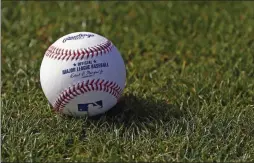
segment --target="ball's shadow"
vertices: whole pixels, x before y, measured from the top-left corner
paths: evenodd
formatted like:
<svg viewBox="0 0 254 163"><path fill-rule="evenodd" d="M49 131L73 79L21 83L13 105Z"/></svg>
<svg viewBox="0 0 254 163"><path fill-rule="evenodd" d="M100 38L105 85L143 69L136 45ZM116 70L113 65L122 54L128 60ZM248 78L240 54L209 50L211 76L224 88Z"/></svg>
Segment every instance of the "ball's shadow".
<svg viewBox="0 0 254 163"><path fill-rule="evenodd" d="M149 97L145 99L137 97L131 94L122 97L118 103L112 108L107 112L104 114L91 117L88 118L88 121L98 120L102 118L108 122L109 123L116 123L127 124L125 125L135 122L149 121L158 120L163 121L167 121L173 118L179 118L183 115L178 106L171 104L166 101L162 100L154 100L153 98L149 98Z"/></svg>
<svg viewBox="0 0 254 163"><path fill-rule="evenodd" d="M152 98L140 98L130 94L122 97L118 103L112 108L107 112L101 115L90 117L84 120L82 127L82 131L80 136L80 140L86 139L86 126L93 123L102 123L106 122L110 124L119 125L121 126L124 125L126 129L130 127L134 124L138 125L142 124L144 125L158 122L159 121L165 122L169 121L173 119L178 119L184 115L182 111L180 111L180 107L176 105L170 104L166 101L160 100L155 100L151 97Z"/></svg>

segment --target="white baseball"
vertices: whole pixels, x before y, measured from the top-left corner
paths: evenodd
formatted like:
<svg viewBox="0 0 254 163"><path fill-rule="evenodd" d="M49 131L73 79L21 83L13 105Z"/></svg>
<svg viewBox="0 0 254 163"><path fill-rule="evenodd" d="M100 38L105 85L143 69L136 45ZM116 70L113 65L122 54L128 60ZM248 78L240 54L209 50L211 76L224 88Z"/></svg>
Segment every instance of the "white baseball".
<svg viewBox="0 0 254 163"><path fill-rule="evenodd" d="M117 48L106 38L97 34L89 32L74 32L76 33L71 33L60 38L49 47L45 53L40 69L40 80L43 91L50 104L52 105L55 111L68 115L82 117L87 115L92 116L103 113L112 108L117 102L123 92L124 87L125 87L126 73L124 62Z"/></svg>

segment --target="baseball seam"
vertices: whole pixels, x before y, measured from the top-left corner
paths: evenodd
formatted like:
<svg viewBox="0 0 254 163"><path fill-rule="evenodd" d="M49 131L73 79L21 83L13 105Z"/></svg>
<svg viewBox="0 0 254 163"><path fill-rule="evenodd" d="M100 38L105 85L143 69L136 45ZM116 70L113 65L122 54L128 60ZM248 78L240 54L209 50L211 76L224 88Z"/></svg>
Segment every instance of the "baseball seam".
<svg viewBox="0 0 254 163"><path fill-rule="evenodd" d="M71 100L77 96L78 96L87 92L96 91L100 91L107 92L113 96L118 100L122 93L123 89L115 82L102 79L98 79L96 80L94 79L90 81L89 80L80 82L76 84L69 87L63 91L62 92L58 97L56 101L54 102L53 106L56 112L57 111L61 111L70 101Z"/></svg>
<svg viewBox="0 0 254 163"><path fill-rule="evenodd" d="M92 47L76 49L66 49L57 47L53 45L50 46L47 50L45 54L47 57L58 60L64 60L68 61L69 59L74 60L81 60L86 57L87 58L93 58L93 57L109 53L112 50L113 46L112 42L108 40L106 42L96 45Z"/></svg>

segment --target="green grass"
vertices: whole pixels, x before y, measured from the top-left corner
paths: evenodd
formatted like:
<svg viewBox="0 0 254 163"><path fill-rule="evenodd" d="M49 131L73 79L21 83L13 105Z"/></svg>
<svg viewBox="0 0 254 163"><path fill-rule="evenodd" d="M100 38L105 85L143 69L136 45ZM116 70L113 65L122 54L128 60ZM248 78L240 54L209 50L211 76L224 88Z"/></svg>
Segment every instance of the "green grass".
<svg viewBox="0 0 254 163"><path fill-rule="evenodd" d="M254 20L254 3L250 2L153 2L97 2L2 2L2 11L1 46L2 50L1 91L1 155L2 161L50 162L61 161L101 161L113 162L120 161L254 161ZM50 107L40 87L39 70L44 53L49 46L62 35L77 31L88 31L100 34L111 40L120 51L125 61L127 72L127 85L121 102L106 114L100 117L80 119L62 117L54 113Z"/></svg>

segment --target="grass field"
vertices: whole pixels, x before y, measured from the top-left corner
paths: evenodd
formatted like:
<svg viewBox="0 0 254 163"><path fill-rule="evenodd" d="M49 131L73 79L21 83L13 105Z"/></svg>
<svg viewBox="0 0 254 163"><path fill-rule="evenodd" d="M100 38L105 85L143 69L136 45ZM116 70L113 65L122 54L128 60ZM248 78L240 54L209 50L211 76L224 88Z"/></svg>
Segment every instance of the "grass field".
<svg viewBox="0 0 254 163"><path fill-rule="evenodd" d="M75 161L111 162L122 161L254 161L254 27L254 2L248 2L142 2L53 2L37 2L2 2L2 11L1 46L2 50L1 91L1 155L2 161L38 162ZM39 71L41 62L45 51L55 40L64 35L75 31L88 31L100 34L111 40L121 53L125 61L127 72L126 90L119 104L104 115L97 117L81 119L63 117L54 113L49 105L40 85Z"/></svg>

